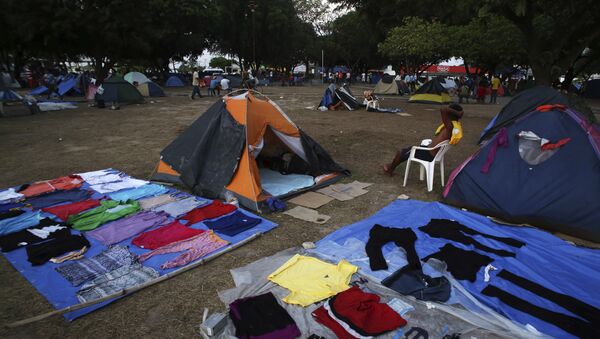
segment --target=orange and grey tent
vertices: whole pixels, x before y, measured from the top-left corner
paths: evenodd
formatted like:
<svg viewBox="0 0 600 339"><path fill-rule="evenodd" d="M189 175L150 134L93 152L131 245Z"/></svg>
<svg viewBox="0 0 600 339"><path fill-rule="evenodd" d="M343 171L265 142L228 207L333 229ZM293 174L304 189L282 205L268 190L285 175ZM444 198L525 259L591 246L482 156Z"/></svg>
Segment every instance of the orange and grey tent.
<svg viewBox="0 0 600 339"><path fill-rule="evenodd" d="M298 173L314 176L314 185L284 195L274 196L281 199L312 189L325 186L338 180L349 173L346 169L337 164L323 148L299 128L274 102L254 91L244 91L240 94L227 96L219 100L212 106L161 152L161 158L152 176L152 180L183 183L196 194L211 198L224 197L227 191L233 193L243 206L260 212L267 199L274 197L261 186L260 168L277 156L283 154L292 155L300 164Z"/></svg>

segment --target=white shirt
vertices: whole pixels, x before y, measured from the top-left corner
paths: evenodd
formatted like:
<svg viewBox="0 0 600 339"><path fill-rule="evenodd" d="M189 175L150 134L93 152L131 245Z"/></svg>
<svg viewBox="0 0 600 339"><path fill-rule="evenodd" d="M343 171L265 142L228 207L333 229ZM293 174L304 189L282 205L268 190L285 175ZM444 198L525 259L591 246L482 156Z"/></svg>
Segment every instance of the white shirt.
<svg viewBox="0 0 600 339"><path fill-rule="evenodd" d="M192 81L193 86L198 86L199 84L199 75L197 71L196 71L194 72L193 73L193 83Z"/></svg>
<svg viewBox="0 0 600 339"><path fill-rule="evenodd" d="M136 179L129 177L123 177L120 181L101 184L96 185L92 185L90 188L94 190L99 193L109 193L129 188L136 188L150 183L147 181Z"/></svg>
<svg viewBox="0 0 600 339"><path fill-rule="evenodd" d="M226 78L224 78L220 81L221 89L224 90L228 90L229 88L230 80Z"/></svg>

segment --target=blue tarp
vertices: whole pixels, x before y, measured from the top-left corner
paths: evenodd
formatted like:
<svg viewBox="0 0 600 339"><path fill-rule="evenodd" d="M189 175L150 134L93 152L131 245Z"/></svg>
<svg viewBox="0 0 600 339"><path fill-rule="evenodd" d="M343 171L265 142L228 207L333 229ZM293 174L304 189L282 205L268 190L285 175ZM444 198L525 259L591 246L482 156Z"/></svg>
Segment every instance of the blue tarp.
<svg viewBox="0 0 600 339"><path fill-rule="evenodd" d="M343 253L340 249L349 248L344 256L350 257L354 256L367 257L363 247L369 236L369 231L374 224L402 228L409 227L414 229L418 239L415 246L420 259L433 253L450 241L431 237L416 228L427 224L431 218L453 219L471 228L486 234L516 239L527 243L524 247L517 249L481 236L475 236L476 240L487 246L516 252L516 257L501 257L485 252L480 252L496 260L492 263L499 270L490 272L492 284L518 297L549 310L571 315L572 313L551 302L528 291L517 287L505 280L494 275L501 270L505 269L560 293L564 293L596 307L600 309L600 250L588 249L572 245L547 232L532 227L510 226L499 225L481 215L456 209L437 202L430 203L413 200L397 200L388 205L373 216L335 231L318 242L315 252L324 257L331 257L332 253ZM541 332L557 337L573 337L570 334L555 326L501 303L495 298L484 296L480 292L488 283L484 282L482 268L478 273L476 282L460 281L461 285L483 303L514 321L523 324L530 324ZM362 273L380 279L390 274L406 263L403 254L394 243L390 242L383 247L384 256L391 266L387 271L370 272L368 260L350 260L352 264L358 265ZM474 247L458 243L452 243L457 247L470 250Z"/></svg>
<svg viewBox="0 0 600 339"><path fill-rule="evenodd" d="M71 90L73 90L77 93L81 93L77 87L77 77L73 76L68 76L58 84L57 89L59 96L63 96Z"/></svg>
<svg viewBox="0 0 600 339"><path fill-rule="evenodd" d="M25 247L3 254L7 260L57 309L79 304L76 294L80 287L74 287L54 269L60 265L49 263L40 266L32 267L28 261ZM242 213L263 220L260 224L233 237L217 234L223 239L230 242L229 246L218 250L223 251L232 245L248 238L256 233L269 231L278 225L246 211L239 209ZM162 275L172 272L178 268L163 270L159 268L161 264L178 256L182 252L169 254L157 255L145 261L142 265L154 268ZM118 299L116 298L111 300L68 313L64 315L66 319L73 320L102 307ZM84 257L88 258L104 251L107 247L91 237L86 237L92 246L86 253ZM148 251L139 248L131 244L131 238L118 243L129 247L131 252L139 255ZM190 226L199 229L207 229L203 223L198 223ZM92 198L100 198L101 194L95 193ZM51 214L42 213L42 216L55 217ZM73 235L81 232L72 230ZM84 184L83 188L89 188L88 184ZM172 188L171 192L178 192Z"/></svg>

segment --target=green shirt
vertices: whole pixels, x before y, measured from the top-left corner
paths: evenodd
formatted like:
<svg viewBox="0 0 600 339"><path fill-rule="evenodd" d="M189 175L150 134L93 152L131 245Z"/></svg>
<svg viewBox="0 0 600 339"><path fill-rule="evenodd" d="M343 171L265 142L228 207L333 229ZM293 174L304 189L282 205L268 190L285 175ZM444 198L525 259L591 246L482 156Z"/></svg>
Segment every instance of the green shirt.
<svg viewBox="0 0 600 339"><path fill-rule="evenodd" d="M100 206L91 210L75 215L69 216L67 223L74 229L81 231L90 231L110 221L113 221L132 214L140 210L139 204L137 201L129 200L125 202L121 202L112 200L102 200Z"/></svg>

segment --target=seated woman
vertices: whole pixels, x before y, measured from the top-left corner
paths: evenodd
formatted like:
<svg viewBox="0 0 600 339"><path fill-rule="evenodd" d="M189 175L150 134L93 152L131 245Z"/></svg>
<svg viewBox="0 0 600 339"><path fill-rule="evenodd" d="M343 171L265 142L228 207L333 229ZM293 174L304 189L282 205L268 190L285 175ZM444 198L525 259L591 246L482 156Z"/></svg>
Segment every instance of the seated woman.
<svg viewBox="0 0 600 339"><path fill-rule="evenodd" d="M435 134L429 147L433 148L443 141L450 140L452 136L452 132L454 128L452 121L459 121L464 114L463 109L459 104L452 104L445 108L440 109L443 128ZM385 175L392 176L396 167L409 158L412 146L397 151L395 157L391 163L383 165L383 171ZM423 150L418 150L414 153L416 158L426 161L432 161L437 153L438 149L429 151Z"/></svg>

